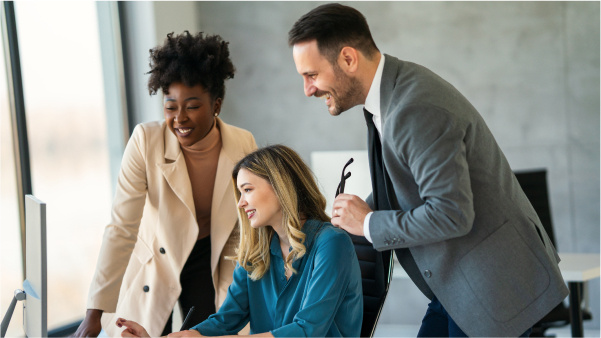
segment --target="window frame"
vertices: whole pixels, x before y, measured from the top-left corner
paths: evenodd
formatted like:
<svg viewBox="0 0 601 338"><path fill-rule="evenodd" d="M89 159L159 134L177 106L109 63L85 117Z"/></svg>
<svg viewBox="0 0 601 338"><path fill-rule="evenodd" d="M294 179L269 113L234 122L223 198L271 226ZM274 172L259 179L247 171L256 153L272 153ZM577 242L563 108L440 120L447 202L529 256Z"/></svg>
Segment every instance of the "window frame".
<svg viewBox="0 0 601 338"><path fill-rule="evenodd" d="M122 17L118 3L114 2L96 2L98 21L99 37L102 60L103 83L105 91L106 114L108 129L108 148L113 196L117 180L123 151L131 133L130 128L133 117L128 108L127 100L125 68L123 47ZM11 124L11 136L15 161L15 172L18 202L22 265L22 278L25 279L25 199L25 195L33 193L25 101L23 84L14 1L3 1L1 8L3 50L5 57L5 67L7 79L7 86ZM63 337L75 332L82 321L81 320L48 330L48 337Z"/></svg>

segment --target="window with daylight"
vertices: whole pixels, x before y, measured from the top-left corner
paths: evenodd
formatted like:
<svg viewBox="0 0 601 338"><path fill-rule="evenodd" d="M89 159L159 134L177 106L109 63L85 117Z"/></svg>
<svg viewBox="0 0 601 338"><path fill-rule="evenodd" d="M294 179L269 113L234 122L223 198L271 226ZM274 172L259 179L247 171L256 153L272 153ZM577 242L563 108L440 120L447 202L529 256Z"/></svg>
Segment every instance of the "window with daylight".
<svg viewBox="0 0 601 338"><path fill-rule="evenodd" d="M97 3L93 2L14 2L14 14L18 39L29 153L32 194L47 204L47 231L48 331L81 320L85 314L87 293L95 267L104 227L109 219L114 182L111 176L111 167L103 75L103 63L101 58ZM20 288L23 280L23 267L15 159L13 151L13 139L6 76L4 67L1 91L2 165L1 242L2 248L1 295L3 312L8 305L15 289ZM17 305L6 336L23 336L22 307ZM122 152L121 148L112 152Z"/></svg>

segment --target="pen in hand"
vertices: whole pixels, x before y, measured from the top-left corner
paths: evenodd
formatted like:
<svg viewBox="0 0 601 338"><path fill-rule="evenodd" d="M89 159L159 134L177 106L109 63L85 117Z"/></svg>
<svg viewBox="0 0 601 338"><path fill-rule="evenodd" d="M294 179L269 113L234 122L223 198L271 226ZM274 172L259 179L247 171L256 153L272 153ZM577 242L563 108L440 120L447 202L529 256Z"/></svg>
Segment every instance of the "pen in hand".
<svg viewBox="0 0 601 338"><path fill-rule="evenodd" d="M190 321L192 316L191 316L194 311L194 306L192 306L188 312L184 320L180 329L180 331L187 330L190 328Z"/></svg>

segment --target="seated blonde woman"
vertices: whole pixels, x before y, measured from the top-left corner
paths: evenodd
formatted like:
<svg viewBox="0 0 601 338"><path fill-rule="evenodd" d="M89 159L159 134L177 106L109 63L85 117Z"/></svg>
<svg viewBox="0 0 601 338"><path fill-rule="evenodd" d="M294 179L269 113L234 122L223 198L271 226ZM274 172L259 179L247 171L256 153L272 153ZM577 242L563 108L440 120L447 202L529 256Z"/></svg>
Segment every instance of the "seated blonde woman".
<svg viewBox="0 0 601 338"><path fill-rule="evenodd" d="M274 145L257 150L240 160L233 170L233 175L241 221L240 233L241 237L236 257L237 265L225 300L219 311L189 330L172 333L168 337L213 336L234 335L250 321L251 335L270 337L348 336L359 337L362 322L363 306L360 267L351 240L346 232L332 226L325 212L326 200L319 190L310 169L292 149L281 145ZM139 337L148 336L146 330L137 323L120 318L116 326L125 327L122 337Z"/></svg>

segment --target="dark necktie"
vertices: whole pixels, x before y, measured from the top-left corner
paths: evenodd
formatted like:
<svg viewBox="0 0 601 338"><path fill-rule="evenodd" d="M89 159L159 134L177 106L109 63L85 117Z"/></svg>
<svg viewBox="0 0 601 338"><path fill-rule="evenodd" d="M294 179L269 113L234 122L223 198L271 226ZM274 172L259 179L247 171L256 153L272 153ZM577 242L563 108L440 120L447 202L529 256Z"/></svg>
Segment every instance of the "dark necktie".
<svg viewBox="0 0 601 338"><path fill-rule="evenodd" d="M382 148L379 133L373 121L373 115L364 108L364 113L368 130L368 154L372 184L372 196L376 210L392 210L386 191L385 172L383 167L382 152Z"/></svg>
<svg viewBox="0 0 601 338"><path fill-rule="evenodd" d="M364 108L364 113L368 130L368 154L372 184L372 197L374 204L375 210L393 210L387 192L387 183L392 189L392 184L384 167L381 142L379 134L373 121L373 115ZM412 255L408 248L395 249L397 258L409 276L418 287L431 300L434 295L422 276ZM394 202L398 205L395 198Z"/></svg>

